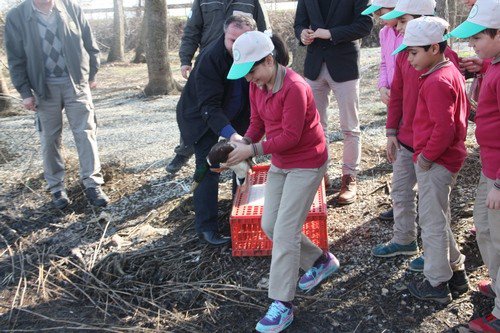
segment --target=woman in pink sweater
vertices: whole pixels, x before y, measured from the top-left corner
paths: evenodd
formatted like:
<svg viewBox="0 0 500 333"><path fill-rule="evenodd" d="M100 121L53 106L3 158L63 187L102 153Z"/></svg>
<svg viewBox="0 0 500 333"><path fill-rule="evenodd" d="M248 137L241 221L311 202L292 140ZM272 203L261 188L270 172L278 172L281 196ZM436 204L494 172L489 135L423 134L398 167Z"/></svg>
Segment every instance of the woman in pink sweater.
<svg viewBox="0 0 500 333"><path fill-rule="evenodd" d="M265 198L261 226L268 237L273 240L273 244L268 296L273 300L266 315L257 323L256 330L260 332L280 332L290 325L293 319L292 303L296 290L299 267L305 271L299 282L299 288L305 291L309 291L338 269L339 263L333 254L322 250L308 239L301 231L314 198L326 170L328 154L325 138L311 88L300 75L285 66L288 62L288 54L283 40L275 36L271 39L266 33L251 31L240 36L233 45L233 54L234 62L228 75L228 79L238 79L244 76L250 83L250 94L251 112L250 125L244 137L234 134L230 139L238 145L230 154L227 164L232 165L252 156L270 154L272 158L265 189Z"/></svg>
<svg viewBox="0 0 500 333"><path fill-rule="evenodd" d="M390 88L394 74L395 64L395 56L391 53L401 44L403 36L396 31L397 19L392 19L390 20L381 20L384 26L379 33L379 38L381 49L381 61L379 71L378 89L380 94L381 100L384 104L388 105L390 96ZM374 0L370 6L361 14L365 15L373 14L377 18L393 10L396 6L397 0Z"/></svg>

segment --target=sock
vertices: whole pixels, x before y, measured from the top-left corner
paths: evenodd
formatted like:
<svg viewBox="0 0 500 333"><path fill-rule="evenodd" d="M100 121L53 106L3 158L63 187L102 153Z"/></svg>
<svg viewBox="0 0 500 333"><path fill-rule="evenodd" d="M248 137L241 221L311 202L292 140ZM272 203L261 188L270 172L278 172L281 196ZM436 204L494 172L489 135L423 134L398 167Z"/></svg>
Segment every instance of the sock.
<svg viewBox="0 0 500 333"><path fill-rule="evenodd" d="M292 302L288 302L280 301L279 302L289 309L291 309L293 306Z"/></svg>
<svg viewBox="0 0 500 333"><path fill-rule="evenodd" d="M328 252L323 252L320 256L315 262L313 266L318 267L319 265L327 263L329 260Z"/></svg>

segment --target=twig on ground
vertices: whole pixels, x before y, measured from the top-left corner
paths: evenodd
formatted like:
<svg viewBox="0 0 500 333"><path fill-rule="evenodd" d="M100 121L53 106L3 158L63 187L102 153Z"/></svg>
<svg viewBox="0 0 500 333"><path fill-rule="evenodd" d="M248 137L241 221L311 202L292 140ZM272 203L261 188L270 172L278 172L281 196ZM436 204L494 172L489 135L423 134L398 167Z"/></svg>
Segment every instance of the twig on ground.
<svg viewBox="0 0 500 333"><path fill-rule="evenodd" d="M9 314L9 322L13 321L12 320L13 311L11 311L15 308L18 298L20 298L19 305L17 306L22 307L24 296L26 289L26 283L24 265L25 259L23 253L22 247L22 243L20 241L19 244L17 248L20 267L19 279L13 299L11 305L11 310ZM24 281L24 287L22 291L20 296L20 292L21 286Z"/></svg>
<svg viewBox="0 0 500 333"><path fill-rule="evenodd" d="M22 102L23 100L21 98L8 94L0 93L0 99L8 99L6 98L14 99L14 100ZM1 63L1 59L0 61ZM3 62L2 63L3 65Z"/></svg>
<svg viewBox="0 0 500 333"><path fill-rule="evenodd" d="M75 325L75 327L70 327L64 326L60 328L67 329L71 329L92 330L110 332L117 332L130 331L134 332L138 328L124 328L120 327L112 328L101 327L67 320L59 319L52 318L30 310L22 308L19 308L18 311L25 312L30 314L44 319L53 322L65 324ZM36 331L40 331L38 328ZM19 332L22 330L16 330ZM9 331L14 331L13 329ZM147 331L142 329L140 330Z"/></svg>
<svg viewBox="0 0 500 333"><path fill-rule="evenodd" d="M107 230L111 221L111 219L107 219L107 222L104 229L102 233L102 235L96 248L91 260L89 264L88 270L91 271L94 266L98 255L102 245L102 243L106 235Z"/></svg>
<svg viewBox="0 0 500 333"><path fill-rule="evenodd" d="M360 321L357 325L354 331L353 332L353 333L357 332L357 331L359 327L363 321L363 319L361 320Z"/></svg>
<svg viewBox="0 0 500 333"><path fill-rule="evenodd" d="M141 172L141 174L144 174L145 173L151 168L155 165L162 162L162 160L158 160L149 165L146 169Z"/></svg>
<svg viewBox="0 0 500 333"><path fill-rule="evenodd" d="M14 253L10 245L7 240L6 240L2 234L0 234L0 237L5 244L6 246L6 250L8 251L11 261L12 274L10 278L8 279L7 278L7 276L2 283L3 284L9 283L8 282L9 279L13 279L15 278L15 260Z"/></svg>

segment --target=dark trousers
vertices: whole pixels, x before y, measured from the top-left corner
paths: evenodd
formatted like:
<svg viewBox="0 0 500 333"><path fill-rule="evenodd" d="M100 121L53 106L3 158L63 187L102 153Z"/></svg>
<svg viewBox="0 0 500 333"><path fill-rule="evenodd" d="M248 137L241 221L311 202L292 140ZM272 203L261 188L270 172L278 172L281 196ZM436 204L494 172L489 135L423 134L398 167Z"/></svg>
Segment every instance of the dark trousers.
<svg viewBox="0 0 500 333"><path fill-rule="evenodd" d="M218 211L218 193L219 173L210 171L206 158L212 146L218 142L218 135L209 130L201 139L194 144L194 148L196 168L196 173L204 173L203 177L193 194L194 207L195 213L195 228L196 232L215 231L219 230Z"/></svg>
<svg viewBox="0 0 500 333"><path fill-rule="evenodd" d="M174 148L174 150L175 154L187 157L191 157L193 155L194 151L193 146L187 145L184 142L182 138L180 136L179 145Z"/></svg>
<svg viewBox="0 0 500 333"><path fill-rule="evenodd" d="M212 147L218 142L219 136L209 130L200 140L193 145L194 149L196 170L195 174L204 174L203 178L195 190L193 196L195 215L195 229L197 233L208 231L218 231L220 227L218 216L218 195L219 173L210 171L206 158ZM232 193L233 199L236 192L237 186L236 179L236 175L233 171L232 176Z"/></svg>

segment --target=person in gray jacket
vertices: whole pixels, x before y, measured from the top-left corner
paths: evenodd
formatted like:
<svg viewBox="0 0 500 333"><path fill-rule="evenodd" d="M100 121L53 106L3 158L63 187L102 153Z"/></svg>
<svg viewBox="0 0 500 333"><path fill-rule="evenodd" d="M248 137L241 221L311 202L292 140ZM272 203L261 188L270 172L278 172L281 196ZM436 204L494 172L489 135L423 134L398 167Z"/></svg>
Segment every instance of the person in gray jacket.
<svg viewBox="0 0 500 333"><path fill-rule="evenodd" d="M64 109L74 137L79 157L81 177L87 198L93 206L106 206L109 200L101 188L103 181L96 139L96 121L90 89L96 86L95 77L99 67L99 50L92 34L90 27L79 6L71 0L25 0L7 13L5 28L5 43L11 80L23 100L23 106L28 110L36 112L35 124L41 140L44 174L55 208L64 209L70 202L64 186L64 178L65 172L64 159L61 153L62 113Z"/></svg>
<svg viewBox="0 0 500 333"><path fill-rule="evenodd" d="M264 4L264 0L194 0L192 5L191 12L188 18L181 41L179 53L181 64L181 73L184 78L187 79L192 69L192 59L199 48L200 52L209 44L218 38L223 34L223 24L226 19L233 15L247 15L252 17L256 21L258 30L263 31L270 28L270 24ZM185 144L181 137L179 145L173 150L176 154L166 168L168 172L173 173L178 172L194 153L192 146Z"/></svg>

